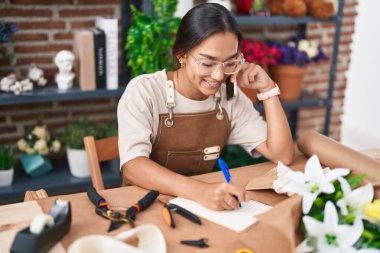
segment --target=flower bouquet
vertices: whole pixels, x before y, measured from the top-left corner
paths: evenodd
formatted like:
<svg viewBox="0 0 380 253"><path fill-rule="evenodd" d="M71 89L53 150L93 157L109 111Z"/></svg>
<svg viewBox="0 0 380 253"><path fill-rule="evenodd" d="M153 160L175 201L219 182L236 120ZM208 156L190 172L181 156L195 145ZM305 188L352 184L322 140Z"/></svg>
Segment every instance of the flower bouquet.
<svg viewBox="0 0 380 253"><path fill-rule="evenodd" d="M20 156L20 160L24 168L25 172L31 176L36 176L44 174L51 170L52 166L49 161L45 156L49 154L50 152L57 153L61 150L61 142L51 136L49 131L46 125L41 124L37 124L33 129L29 131L17 142L17 146L19 150L26 153Z"/></svg>
<svg viewBox="0 0 380 253"><path fill-rule="evenodd" d="M266 71L268 71L268 65L273 65L277 64L278 59L281 57L281 53L276 47L267 45L265 42L257 40L251 39L243 39L240 44L240 50L243 54L247 62L252 62L259 65ZM246 88L241 87L241 90L250 98L253 103L257 103L257 91L252 89Z"/></svg>
<svg viewBox="0 0 380 253"><path fill-rule="evenodd" d="M273 45L269 45L262 41L251 39L243 39L240 44L240 49L244 56L247 62L252 62L258 64L263 67L264 70L267 70L268 65L276 65L281 57L281 51Z"/></svg>
<svg viewBox="0 0 380 253"><path fill-rule="evenodd" d="M307 70L306 66L311 63L315 63L327 60L328 58L323 51L321 47L314 41L296 37L283 42L267 40L267 44L271 47L273 47L280 51L280 55L275 64L270 64L270 70L272 78L278 85L281 91L280 98L284 100L293 101L298 99L301 93L301 89L304 76Z"/></svg>
<svg viewBox="0 0 380 253"><path fill-rule="evenodd" d="M297 253L308 252L321 252L325 253L334 252L338 253L355 252L379 252L380 244L380 200L376 200L372 203L374 196L374 189L371 183L359 187L365 175L353 176L349 169L339 168L331 170L328 168L322 169L317 156L315 154L307 161L304 173L291 170L281 163L278 164L278 177L273 183L273 187L277 193L285 193L289 195L297 194L302 196L302 211L303 215L300 229L305 237L304 241L297 247Z"/></svg>

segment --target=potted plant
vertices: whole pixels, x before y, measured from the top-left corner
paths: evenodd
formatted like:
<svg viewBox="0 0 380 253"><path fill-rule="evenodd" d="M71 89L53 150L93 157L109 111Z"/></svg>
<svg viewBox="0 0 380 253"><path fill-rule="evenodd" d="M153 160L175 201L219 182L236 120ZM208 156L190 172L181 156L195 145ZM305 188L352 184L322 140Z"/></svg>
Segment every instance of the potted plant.
<svg viewBox="0 0 380 253"><path fill-rule="evenodd" d="M14 168L13 168L16 163L16 159L13 151L11 148L0 145L0 187L3 186L8 186L12 184L14 172Z"/></svg>
<svg viewBox="0 0 380 253"><path fill-rule="evenodd" d="M270 64L270 72L273 79L278 85L281 91L280 98L283 100L291 101L298 100L301 93L303 80L304 76L307 71L307 65L314 62L314 63L329 59L324 53L322 49L316 42L302 38L294 38L284 42L272 41L267 41L268 45L276 48L281 52L281 56L275 64Z"/></svg>
<svg viewBox="0 0 380 253"><path fill-rule="evenodd" d="M180 22L180 18L173 17L177 6L178 0L153 0L155 16L145 14L137 10L135 6L131 5L131 10L133 18L132 24L128 31L126 42L124 49L126 51L128 64L132 70L132 76L134 77L141 74L150 73L163 69L172 69L173 65L173 60L170 52L174 42L174 38Z"/></svg>
<svg viewBox="0 0 380 253"><path fill-rule="evenodd" d="M31 176L37 176L42 175L52 170L52 166L47 156L50 153L57 153L61 150L61 145L60 141L52 136L46 125L44 125L40 119L37 124L30 130L26 132L22 138L18 140L17 145L18 149L24 153L20 155L20 160L26 173Z"/></svg>
<svg viewBox="0 0 380 253"><path fill-rule="evenodd" d="M86 119L81 119L81 120L70 123L64 130L61 136L61 140L62 140L66 149L67 157L71 174L76 177L82 178L85 177L90 177L90 171L87 157L86 152L84 146L83 138L90 135L94 136L95 139L104 137L104 131L101 127L96 125L92 123Z"/></svg>
<svg viewBox="0 0 380 253"><path fill-rule="evenodd" d="M251 62L259 65L266 71L268 71L268 64L276 64L278 60L281 56L281 53L276 47L267 45L264 41L257 40L251 39L243 39L240 44L240 49L244 56L247 62ZM253 103L257 103L258 99L257 98L257 90L241 87L240 89L250 98Z"/></svg>

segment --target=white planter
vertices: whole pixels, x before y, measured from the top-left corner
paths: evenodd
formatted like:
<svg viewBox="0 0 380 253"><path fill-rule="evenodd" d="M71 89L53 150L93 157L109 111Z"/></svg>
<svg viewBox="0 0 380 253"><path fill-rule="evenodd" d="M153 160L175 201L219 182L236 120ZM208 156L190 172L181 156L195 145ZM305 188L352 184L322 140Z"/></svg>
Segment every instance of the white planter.
<svg viewBox="0 0 380 253"><path fill-rule="evenodd" d="M85 150L71 149L67 149L67 156L71 174L76 177L80 178L89 177L91 176L90 173L89 165L87 155Z"/></svg>
<svg viewBox="0 0 380 253"><path fill-rule="evenodd" d="M0 187L3 186L10 186L12 183L14 174L14 170L12 167L11 169L5 170L0 170Z"/></svg>

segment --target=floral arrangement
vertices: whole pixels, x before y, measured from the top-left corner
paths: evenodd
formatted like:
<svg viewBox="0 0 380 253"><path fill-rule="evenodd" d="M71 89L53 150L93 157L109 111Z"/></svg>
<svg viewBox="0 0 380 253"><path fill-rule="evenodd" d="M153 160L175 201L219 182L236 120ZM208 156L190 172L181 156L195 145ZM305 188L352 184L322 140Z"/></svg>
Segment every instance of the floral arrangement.
<svg viewBox="0 0 380 253"><path fill-rule="evenodd" d="M4 60L7 64L11 65L15 63L14 59L14 55L13 55L5 44L10 43L12 42L11 37L12 35L18 31L18 29L15 23L10 22L0 21L0 55Z"/></svg>
<svg viewBox="0 0 380 253"><path fill-rule="evenodd" d="M43 155L47 155L51 152L56 153L60 151L61 147L61 142L51 136L49 131L46 125L41 124L37 124L32 130L27 132L24 137L17 141L17 145L18 149L23 152L30 155L37 154Z"/></svg>
<svg viewBox="0 0 380 253"><path fill-rule="evenodd" d="M328 168L323 169L316 154L307 161L304 173L297 171L293 171L281 163L278 164L278 179L274 181L273 186L276 192L283 193L290 195L297 194L302 196L302 209L303 215L301 229L306 239L297 247L297 253L308 252L320 252L327 253L332 252L341 253L362 252L379 252L380 244L380 199L373 201L374 195L373 185L369 183L363 186L358 187L364 178L364 175L353 176L349 169L339 168L331 170Z"/></svg>
<svg viewBox="0 0 380 253"><path fill-rule="evenodd" d="M294 64L302 67L310 63L323 61L329 59L323 51L321 46L320 46L314 41L303 38L295 37L283 42L270 40L266 42L270 47L274 47L281 52L281 55L275 64L270 65L283 64Z"/></svg>
<svg viewBox="0 0 380 253"><path fill-rule="evenodd" d="M267 69L268 64L272 65L276 65L279 60L280 60L281 56L281 51L276 47L272 45L268 45L262 41L251 39L243 39L240 44L240 49L244 56L246 61L255 63L261 65L265 69Z"/></svg>

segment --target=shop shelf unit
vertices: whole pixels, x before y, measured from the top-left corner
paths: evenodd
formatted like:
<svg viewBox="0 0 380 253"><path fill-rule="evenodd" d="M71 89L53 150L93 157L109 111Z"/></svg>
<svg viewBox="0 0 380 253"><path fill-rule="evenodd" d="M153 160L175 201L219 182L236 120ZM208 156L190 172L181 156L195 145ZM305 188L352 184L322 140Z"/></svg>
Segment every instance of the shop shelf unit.
<svg viewBox="0 0 380 253"><path fill-rule="evenodd" d="M341 30L344 0L339 0L339 8L336 16L327 20L319 20L309 17L298 19L282 16L261 17L253 16L235 16L240 26L265 25L299 25L300 29L306 31L306 26L308 23L325 22L334 22L336 26L329 75L328 91L326 97L321 97L304 92L299 100L292 102L283 102L282 104L285 110L290 112L291 117L290 124L294 137L298 114L298 110L302 108L325 107L326 111L324 129L323 133L328 136L329 130L330 120L334 87L335 74L337 66L337 60ZM64 163L57 166L53 172L38 178L31 179L22 173L16 173L13 186L5 187L0 187L0 204L18 201L22 200L25 190L35 190L39 188L45 188L49 194L57 194L68 193L74 191L84 191L91 183L90 178L82 179L77 179L70 174L67 164ZM33 91L18 96L6 93L0 93L0 106L20 104L29 104L70 100L78 100L121 96L125 89L125 85L128 81L128 70L125 70L119 79L119 88L115 90L98 89L93 91L81 91L78 87L64 92L52 87L38 88ZM140 8L145 8L152 10L149 6L149 1L134 0L136 1L123 0L121 9L122 11L122 32L124 36L131 22L129 4L135 4ZM118 172L114 170L107 170L104 179L106 186L115 186L119 185L120 178ZM262 111L262 105L258 104L257 108ZM121 39L125 40L125 36Z"/></svg>

